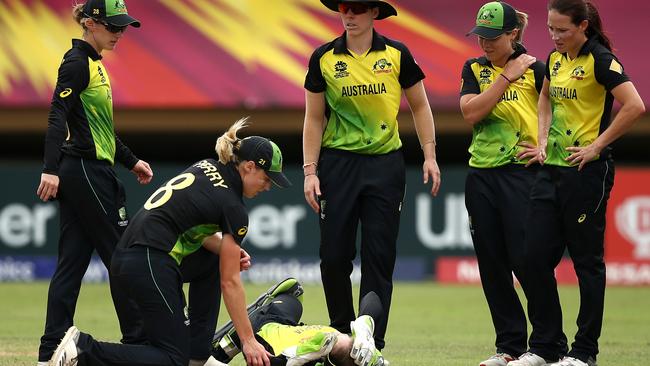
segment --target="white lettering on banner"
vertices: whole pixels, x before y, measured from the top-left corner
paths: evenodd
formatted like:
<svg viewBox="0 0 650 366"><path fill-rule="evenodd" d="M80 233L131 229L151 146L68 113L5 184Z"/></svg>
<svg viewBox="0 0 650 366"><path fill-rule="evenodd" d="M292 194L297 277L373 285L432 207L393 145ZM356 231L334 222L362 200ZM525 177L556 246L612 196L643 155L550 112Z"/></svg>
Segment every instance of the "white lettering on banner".
<svg viewBox="0 0 650 366"><path fill-rule="evenodd" d="M254 246L261 249L272 249L280 246L286 249L294 248L297 243L297 230L298 222L306 217L306 208L302 205L286 205L281 210L272 205L265 204L258 206L251 210L249 215L250 225L249 223L250 230L247 236L247 240Z"/></svg>
<svg viewBox="0 0 650 366"><path fill-rule="evenodd" d="M650 285L650 263L633 263L607 263L606 271L607 284L625 285Z"/></svg>
<svg viewBox="0 0 650 366"><path fill-rule="evenodd" d="M626 199L616 210L616 226L618 230L625 239L637 246L634 253L635 259L650 259L650 196L633 196Z"/></svg>
<svg viewBox="0 0 650 366"><path fill-rule="evenodd" d="M32 281L35 279L34 268L34 263L27 261L17 261L10 257L4 259L0 259L0 281Z"/></svg>
<svg viewBox="0 0 650 366"><path fill-rule="evenodd" d="M0 241L10 248L23 248L31 243L38 248L42 247L46 244L47 234L46 236L47 221L56 216L57 208L52 204L37 204L31 209L26 205L18 203L14 203L6 206L0 211Z"/></svg>
<svg viewBox="0 0 650 366"><path fill-rule="evenodd" d="M241 273L242 280L249 281L252 283L269 283L278 282L288 277L300 278L300 282L304 284L321 284L320 261L304 262L294 259L285 261L277 259L267 262L257 263L249 270ZM355 263L353 267L353 271L351 275L351 282L354 284L359 284L361 275L360 266Z"/></svg>
<svg viewBox="0 0 650 366"><path fill-rule="evenodd" d="M418 238L423 244L427 248L435 250L448 249L471 249L472 245L471 236L469 230L469 224L468 215L464 203L464 194L448 194L445 196L444 219L444 227L441 233L435 233L431 227L434 219L431 206L431 196L426 193L419 193L416 198L416 231ZM435 218L437 221L441 218Z"/></svg>

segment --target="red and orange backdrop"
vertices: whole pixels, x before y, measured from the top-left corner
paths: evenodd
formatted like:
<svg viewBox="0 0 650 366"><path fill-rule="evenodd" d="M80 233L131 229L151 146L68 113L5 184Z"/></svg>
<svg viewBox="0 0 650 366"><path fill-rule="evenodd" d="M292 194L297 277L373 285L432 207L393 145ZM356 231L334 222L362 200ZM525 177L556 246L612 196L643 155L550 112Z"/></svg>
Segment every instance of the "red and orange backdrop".
<svg viewBox="0 0 650 366"><path fill-rule="evenodd" d="M315 0L131 0L126 2L130 13L144 24L140 29L129 29L114 52L105 52L104 60L111 74L116 104L122 107L226 107L300 108L303 104L303 81L309 56L315 47L334 38L342 32L339 17ZM71 19L72 0L0 0L0 106L48 106L57 71L63 53L70 47L70 39L81 35L80 27ZM464 37L471 27L477 10L484 1L467 0L452 2L445 1L393 0L400 16L376 22L378 32L406 43L427 75L425 83L431 103L436 108L457 109L461 67L466 59L480 54L474 37ZM650 95L650 80L643 67L649 53L638 41L633 26L642 27L650 10L650 6L645 0L603 0L597 2L606 27L613 39L618 55L643 96ZM546 12L544 1L511 1L514 6L530 14L530 25L524 38L531 53L544 60L552 47L546 28Z"/></svg>

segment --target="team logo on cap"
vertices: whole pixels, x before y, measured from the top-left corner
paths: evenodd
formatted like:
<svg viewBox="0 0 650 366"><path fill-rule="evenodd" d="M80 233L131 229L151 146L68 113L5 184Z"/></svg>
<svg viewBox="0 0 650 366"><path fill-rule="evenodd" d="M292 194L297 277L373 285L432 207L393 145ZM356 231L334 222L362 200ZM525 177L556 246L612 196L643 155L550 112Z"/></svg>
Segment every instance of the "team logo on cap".
<svg viewBox="0 0 650 366"><path fill-rule="evenodd" d="M248 230L247 226L244 226L239 229L238 228L237 234L241 236L247 235L246 234Z"/></svg>
<svg viewBox="0 0 650 366"><path fill-rule="evenodd" d="M342 61L338 61L334 66L335 72L334 77L337 79L349 76L350 74L347 70L348 66L346 63Z"/></svg>
<svg viewBox="0 0 650 366"><path fill-rule="evenodd" d="M491 25L495 17L492 13L492 9L485 9L477 18L477 23L485 24L487 25Z"/></svg>
<svg viewBox="0 0 650 366"><path fill-rule="evenodd" d="M126 5L125 4L123 0L116 0L114 6L115 10L121 13L126 13L127 11Z"/></svg>

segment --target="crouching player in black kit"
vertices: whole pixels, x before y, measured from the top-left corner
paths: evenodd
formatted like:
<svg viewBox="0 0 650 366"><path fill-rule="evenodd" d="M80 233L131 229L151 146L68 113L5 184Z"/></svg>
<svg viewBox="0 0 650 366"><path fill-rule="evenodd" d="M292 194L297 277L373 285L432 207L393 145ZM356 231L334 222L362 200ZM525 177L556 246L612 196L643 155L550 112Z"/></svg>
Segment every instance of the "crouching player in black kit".
<svg viewBox="0 0 650 366"><path fill-rule="evenodd" d="M50 361L50 365L61 366L87 365L116 366L142 366L146 365L187 366L191 355L191 328L186 323L182 285L185 279L181 263L203 247L219 256L218 267L203 263L201 269L219 271L220 286L216 286L215 295L201 299L212 309L202 311L213 311L212 330L206 336L213 334L220 300L220 289L237 334L248 365L269 366L271 354L257 340L247 314L245 296L239 273L243 257L248 255L239 247L248 231L248 216L242 197L253 198L260 192L269 190L272 182L281 187L290 186L289 182L282 172L282 156L279 148L268 139L258 136L239 139L236 132L247 124L241 119L217 140L216 151L220 160L206 159L194 164L155 191L136 215L122 237L112 258L111 273L118 283L138 305L142 313L147 341L146 345L117 344L97 341L89 334L80 332L73 326L69 328ZM192 294L190 294L190 320L192 311Z"/></svg>
<svg viewBox="0 0 650 366"><path fill-rule="evenodd" d="M351 323L352 335L342 334L332 327L321 325L304 325L300 320L303 310L302 304L303 288L297 280L288 278L270 289L247 307L249 318L258 340L272 355L270 361L272 366L330 365L345 366L349 365L372 366L389 366L388 362L376 348L374 342L374 318L382 315L382 306L379 298L373 291L366 294L360 303L359 317ZM219 366L228 363L240 352L241 342L233 327L232 322L228 322L215 333L212 354L204 366Z"/></svg>

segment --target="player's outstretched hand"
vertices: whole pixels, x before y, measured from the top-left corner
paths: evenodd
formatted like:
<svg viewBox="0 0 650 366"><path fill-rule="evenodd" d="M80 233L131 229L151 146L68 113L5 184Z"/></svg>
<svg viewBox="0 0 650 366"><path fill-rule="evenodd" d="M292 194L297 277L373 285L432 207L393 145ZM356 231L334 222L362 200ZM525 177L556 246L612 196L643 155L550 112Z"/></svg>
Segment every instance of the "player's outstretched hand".
<svg viewBox="0 0 650 366"><path fill-rule="evenodd" d="M321 194L320 187L320 182L318 176L314 174L309 175L305 176L304 183L304 195L306 200L309 205L314 211L315 213L319 213L320 207L319 208L318 198Z"/></svg>
<svg viewBox="0 0 650 366"><path fill-rule="evenodd" d="M59 177L56 175L46 173L42 173L40 182L39 186L37 190L37 194L40 199L45 202L52 198L56 198L58 191L59 181Z"/></svg>
<svg viewBox="0 0 650 366"><path fill-rule="evenodd" d="M252 337L242 342L242 351L245 357L247 365L252 366L270 366L270 362L269 357L272 356L255 338L256 337Z"/></svg>
<svg viewBox="0 0 650 366"><path fill-rule="evenodd" d="M148 163L140 159L131 170L135 174L137 179L140 184L148 184L152 180L153 176L153 172Z"/></svg>
<svg viewBox="0 0 650 366"><path fill-rule="evenodd" d="M432 188L431 189L431 195L436 196L439 190L441 182L441 175L439 167L435 159L427 159L423 164L423 183L427 184L429 180L429 177L431 177Z"/></svg>

